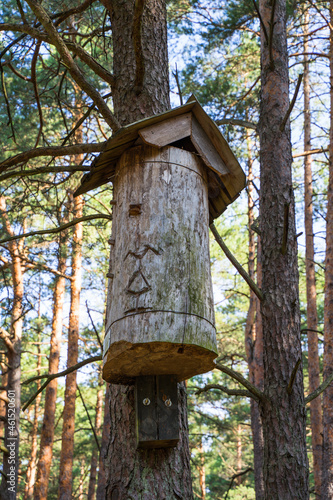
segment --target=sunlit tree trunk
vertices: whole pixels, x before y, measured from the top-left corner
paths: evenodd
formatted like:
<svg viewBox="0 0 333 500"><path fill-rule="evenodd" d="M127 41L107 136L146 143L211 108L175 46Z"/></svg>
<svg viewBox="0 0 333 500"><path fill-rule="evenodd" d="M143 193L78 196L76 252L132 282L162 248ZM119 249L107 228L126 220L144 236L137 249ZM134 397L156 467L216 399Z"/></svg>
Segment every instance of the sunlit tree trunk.
<svg viewBox="0 0 333 500"><path fill-rule="evenodd" d="M261 306L263 328L264 388L267 400L261 404L261 411L264 439L264 472L265 500L305 500L309 497L308 478L308 465L306 445L306 414L304 402L303 373L301 363L291 386L291 375L297 364L302 361L298 283L297 242L296 237L294 201L291 170L292 158L289 120L285 120L289 107L289 85L286 22L286 0L277 0L271 3L260 0L261 24L261 104L259 125L261 174L260 203L260 225L262 249L262 289L264 296Z"/></svg>
<svg viewBox="0 0 333 500"><path fill-rule="evenodd" d="M245 328L245 344L247 359L249 370L249 381L260 389L263 390L263 372L262 349L262 330L260 320L260 314L258 300L252 289L250 291L250 299ZM261 419L257 401L251 400L251 424L254 455L254 467L256 500L262 500L264 497L263 472L263 439ZM249 255L248 272L250 277L255 281L255 234L252 228L255 219L254 208L254 184L253 163L250 132L248 130L246 134L247 142L248 166L248 219L249 241ZM261 276L260 270L261 262L258 249L257 254L257 278L258 284L261 288L261 283L258 279L258 274Z"/></svg>
<svg viewBox="0 0 333 500"><path fill-rule="evenodd" d="M312 162L311 155L307 155L304 160L304 188L306 247L306 283L307 305L307 327L308 349L309 391L312 392L320 385L320 371L318 347L318 336L317 331L318 327L316 293L316 284L314 258L313 212L312 187L312 171L311 166ZM320 396L310 402L310 410L312 439L313 467L316 493L320 495L321 487L322 445L322 417L321 398ZM307 9L304 16L304 75L303 79L304 93L304 151L311 151L311 123L310 100L310 75L308 58L309 46L307 32L309 28L309 12Z"/></svg>
<svg viewBox="0 0 333 500"><path fill-rule="evenodd" d="M324 367L323 374L325 379L332 374L333 370L333 33L331 28L330 33L330 106L331 111L330 118L329 155L329 182L327 194L326 237L325 285L324 324ZM326 500L333 500L333 383L323 392L323 457L322 480L322 498ZM330 0L330 22L333 23L333 0Z"/></svg>
<svg viewBox="0 0 333 500"><path fill-rule="evenodd" d="M200 437L200 445L199 452L200 456L199 475L199 482L201 495L201 499L204 500L206 499L206 481L205 460L205 456L204 452L202 434Z"/></svg>

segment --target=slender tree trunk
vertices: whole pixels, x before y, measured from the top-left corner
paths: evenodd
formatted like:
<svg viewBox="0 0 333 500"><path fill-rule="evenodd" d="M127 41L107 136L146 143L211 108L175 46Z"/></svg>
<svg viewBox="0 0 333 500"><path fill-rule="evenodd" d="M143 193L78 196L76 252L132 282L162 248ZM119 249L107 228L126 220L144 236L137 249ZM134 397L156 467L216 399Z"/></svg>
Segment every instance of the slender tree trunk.
<svg viewBox="0 0 333 500"><path fill-rule="evenodd" d="M300 364L291 387L291 375L297 364L302 362L299 307L297 249L294 202L291 171L292 159L289 121L283 123L289 108L289 86L286 23L286 0L277 0L271 3L260 0L261 19L266 31L261 26L261 105L259 127L261 150L260 228L262 241L262 290L265 297L261 304L264 346L264 384L267 401L261 405L264 440L264 470L265 500L305 500L309 497L308 480L308 464L306 448L306 413L305 409L302 367Z"/></svg>
<svg viewBox="0 0 333 500"><path fill-rule="evenodd" d="M39 410L41 398L42 394L40 393L37 397L35 401L34 419L32 432L31 447L31 453L26 476L26 483L24 496L24 500L32 499L33 497L36 475L36 467L38 443L38 430ZM41 352L40 343L38 343L38 348L37 375L40 375L41 363ZM37 382L37 389L39 389L41 385L40 379ZM39 331L38 338L38 342L40 342L41 337ZM40 313L39 318L40 320Z"/></svg>
<svg viewBox="0 0 333 500"><path fill-rule="evenodd" d="M23 270L21 265L20 252L23 248L23 240L19 243L12 241L8 245L10 251L12 264L13 300L13 304L11 314L10 338L7 344L7 361L8 365L7 380L7 396L9 399L7 406L7 422L5 426L5 438L4 445L10 453L4 454L3 467L3 473L0 491L0 499L9 500L15 500L18 483L19 451L19 430L21 391L21 346L23 319ZM5 199L0 196L0 215L4 223L4 226L9 236L14 234L7 215Z"/></svg>
<svg viewBox="0 0 333 500"><path fill-rule="evenodd" d="M183 498L189 500L193 498L190 471L186 395L185 384L179 384L180 440L176 448L170 449L136 450L134 395L133 386L111 385L111 432L107 460L108 474L106 498L122 500L130 498L141 498L146 500L160 498ZM169 98L166 16L165 0L145 0L138 45L133 42L133 22L134 6L140 3L133 0L102 0L111 15L114 54L113 67L116 84L112 90L115 115L121 124L127 124L148 116L165 111L170 107Z"/></svg>
<svg viewBox="0 0 333 500"><path fill-rule="evenodd" d="M237 426L237 473L240 473L242 470L242 431L241 426L239 423ZM242 477L238 475L236 482L239 486L242 482Z"/></svg>
<svg viewBox="0 0 333 500"><path fill-rule="evenodd" d="M206 482L205 461L205 457L203 445L203 440L201 435L200 440L200 446L199 450L200 456L199 477L199 482L201 495L201 499L204 500L206 499Z"/></svg>
<svg viewBox="0 0 333 500"><path fill-rule="evenodd" d="M104 417L102 435L101 448L99 456L99 465L98 482L96 496L96 500L105 500L106 492L106 475L105 460L107 456L107 451L109 438L111 430L110 407L110 393L109 384L106 382L106 386L104 402Z"/></svg>
<svg viewBox="0 0 333 500"><path fill-rule="evenodd" d="M65 402L63 416L62 445L61 449L58 498L60 500L70 500L72 497L72 475L74 444L75 414L76 390L77 390L76 375L76 370L66 376L65 397ZM71 303L70 308L68 338L68 345L67 368L76 364L78 360L79 317L80 296L81 286L81 266L82 254L81 250L82 242L82 222L75 225L73 238L72 259ZM83 201L82 196L77 196L74 200L73 218L80 218L82 215Z"/></svg>
<svg viewBox="0 0 333 500"><path fill-rule="evenodd" d="M245 328L245 345L248 365L249 367L249 380L260 389L263 390L263 372L262 349L262 332L261 323L259 326L259 318L260 314L258 300L254 292L250 289L250 301ZM256 500L263 500L264 496L263 469L263 437L261 419L257 402L251 399L251 423L254 457L254 467ZM255 281L255 235L251 226L254 222L254 208L253 163L250 134L247 130L248 172L248 216L249 238L249 257L248 272L250 277ZM258 250L257 263L257 270L262 276L258 268L261 264ZM257 277L258 284L261 288L258 278L258 272Z"/></svg>
<svg viewBox="0 0 333 500"><path fill-rule="evenodd" d="M316 284L314 260L314 239L313 232L312 171L311 167L312 161L311 155L305 156L304 163L305 228L306 236L306 282L307 304L307 323L309 384L309 393L313 392L320 384L320 369L318 347L318 336L317 331L318 327L316 293ZM315 492L320 495L321 487L322 445L322 417L321 398L320 396L310 402L310 410L312 437L313 467L315 484ZM309 48L307 32L309 27L309 11L306 10L304 18L304 76L303 80L304 90L304 151L311 151L311 124L310 101L310 75L308 57Z"/></svg>
<svg viewBox="0 0 333 500"><path fill-rule="evenodd" d="M88 493L88 500L95 500L95 495L97 470L98 456L98 450L96 446L93 451L91 459L90 473ZM95 420L95 429L97 437L99 437L101 428L102 418L103 405L104 401L104 385L100 375L99 385L99 389L97 395L96 409Z"/></svg>
<svg viewBox="0 0 333 500"><path fill-rule="evenodd" d="M36 483L34 493L34 500L47 500L48 485L52 460L56 404L58 379L54 378L48 385L45 390L45 407L40 442L39 458ZM65 278L58 275L55 279L55 283L53 297L53 313L51 339L49 358L49 374L58 373L60 354L63 319L63 308L65 289ZM59 242L58 269L59 273L65 274L66 270L66 251L67 233L61 233Z"/></svg>
<svg viewBox="0 0 333 500"><path fill-rule="evenodd" d="M323 373L325 379L331 375L333 371L333 33L330 29L330 104L331 108L330 121L329 164L329 182L327 196L326 237L325 287L324 322L324 368ZM323 458L322 481L322 499L329 500L333 499L333 383L323 392ZM333 23L333 0L330 0L330 22Z"/></svg>

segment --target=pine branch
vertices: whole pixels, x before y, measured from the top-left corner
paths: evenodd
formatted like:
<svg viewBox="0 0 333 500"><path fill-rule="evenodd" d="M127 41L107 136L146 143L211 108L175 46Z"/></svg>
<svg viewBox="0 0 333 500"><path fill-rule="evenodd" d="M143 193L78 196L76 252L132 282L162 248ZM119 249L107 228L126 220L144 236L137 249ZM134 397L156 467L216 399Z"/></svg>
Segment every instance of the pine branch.
<svg viewBox="0 0 333 500"><path fill-rule="evenodd" d="M90 172L90 166L79 166L73 165L75 166L55 167L41 167L36 169L26 170L22 170L12 171L7 173L0 176L0 182L11 178L20 177L18 178L28 177L45 173L59 173L63 172L67 173L76 172Z"/></svg>
<svg viewBox="0 0 333 500"><path fill-rule="evenodd" d="M246 128L251 128L249 129L257 130L257 125L251 122L245 121L246 120L232 119L218 119L220 120L216 120L216 124L219 125L229 124L239 126Z"/></svg>
<svg viewBox="0 0 333 500"><path fill-rule="evenodd" d="M0 337L4 342L7 348L12 352L14 352L15 351L13 342L10 335L4 328L0 327Z"/></svg>
<svg viewBox="0 0 333 500"><path fill-rule="evenodd" d="M38 394L42 392L53 379L61 377L73 372L86 365L98 361L102 360L102 355L91 357L72 366L61 372L54 374L46 374L33 377L27 380L22 382L21 385L26 385L34 381L39 380L44 378L48 379L41 386L30 398L24 405L21 410L25 411L28 406L34 401Z"/></svg>
<svg viewBox="0 0 333 500"><path fill-rule="evenodd" d="M102 218L112 220L112 216L105 214L96 214L94 215L90 215L75 219L72 220L72 221L52 229L35 231L18 235L11 236L0 241L0 244L6 243L15 240L32 236L41 235L52 234L56 234L64 230L81 222L87 221L95 219Z"/></svg>
<svg viewBox="0 0 333 500"><path fill-rule="evenodd" d="M224 386L217 384L208 384L202 388L198 388L198 389L195 394L199 395L210 390L216 389L226 393L226 394L231 395L245 397L250 397L256 400L257 400L250 391L244 390L242 390L230 389Z"/></svg>
<svg viewBox="0 0 333 500"><path fill-rule="evenodd" d="M243 471L240 472L233 475L230 482L228 489L224 498L226 500L228 496L230 490L234 481L236 478L244 475L248 473L249 472L253 471L253 468L251 467L249 467Z"/></svg>
<svg viewBox="0 0 333 500"><path fill-rule="evenodd" d="M307 151L293 155L293 158L303 157L313 155L311 154L316 154L328 152L329 151L328 148L324 149L325 148L321 148L319 149L315 149Z"/></svg>
<svg viewBox="0 0 333 500"><path fill-rule="evenodd" d="M250 287L259 299L260 301L264 300L264 296L261 290L252 279L233 255L228 248L222 239L217 230L213 222L210 226L210 228L217 242L229 260L234 266Z"/></svg>
<svg viewBox="0 0 333 500"><path fill-rule="evenodd" d="M317 389L308 395L305 399L305 404L309 403L310 402L321 394L333 381L333 372Z"/></svg>
<svg viewBox="0 0 333 500"><path fill-rule="evenodd" d="M303 73L301 73L300 75L299 73L298 80L296 86L295 92L286 114L280 126L280 131L283 132L288 119L292 111L295 104L300 87L302 81L303 75Z"/></svg>
<svg viewBox="0 0 333 500"><path fill-rule="evenodd" d="M219 363L219 358L218 358L214 362L216 366L216 368L225 373L231 377L242 385L251 393L254 398L263 402L267 402L267 397L258 389L246 379L239 373Z"/></svg>
<svg viewBox="0 0 333 500"><path fill-rule="evenodd" d="M32 149L16 155L0 163L0 173L12 166L22 163L26 162L31 159L39 157L50 156L55 157L60 156L64 156L79 155L85 153L102 152L106 144L106 141L101 143L93 143L87 144L87 143L71 145L72 146L59 146L43 147Z"/></svg>
<svg viewBox="0 0 333 500"><path fill-rule="evenodd" d="M301 359L299 359L296 363L291 375L290 378L287 388L287 393L290 395L292 392L292 388L294 384L296 377L297 372L299 367L301 363Z"/></svg>
<svg viewBox="0 0 333 500"><path fill-rule="evenodd" d="M120 129L120 125L115 117L108 107L100 94L85 78L83 74L73 59L66 45L66 44L57 31L50 17L40 3L36 0L27 0L28 4L42 25L57 49L64 65L67 67L73 79L86 94L93 100L106 122L114 132Z"/></svg>

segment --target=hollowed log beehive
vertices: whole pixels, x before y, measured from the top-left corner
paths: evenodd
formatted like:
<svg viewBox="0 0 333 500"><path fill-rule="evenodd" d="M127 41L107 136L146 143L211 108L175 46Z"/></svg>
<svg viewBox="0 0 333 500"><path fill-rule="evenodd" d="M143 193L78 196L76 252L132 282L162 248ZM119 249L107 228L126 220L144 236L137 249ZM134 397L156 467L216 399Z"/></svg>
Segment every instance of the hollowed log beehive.
<svg viewBox="0 0 333 500"><path fill-rule="evenodd" d="M80 194L111 180L113 184L114 202L111 245L103 375L104 379L113 383L129 383L138 376L174 374L179 381L209 371L217 354L212 287L210 271L209 246L209 223L220 214L234 200L245 185L244 174L219 130L195 99L183 106L125 127L109 140L105 150L98 158L89 174L85 176L76 194Z"/></svg>

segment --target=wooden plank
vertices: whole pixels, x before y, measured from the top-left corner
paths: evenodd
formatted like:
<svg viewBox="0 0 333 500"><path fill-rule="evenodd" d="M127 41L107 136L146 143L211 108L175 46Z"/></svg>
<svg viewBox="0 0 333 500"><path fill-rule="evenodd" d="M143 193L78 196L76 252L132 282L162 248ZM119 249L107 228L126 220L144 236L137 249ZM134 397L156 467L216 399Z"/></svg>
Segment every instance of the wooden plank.
<svg viewBox="0 0 333 500"><path fill-rule="evenodd" d="M200 125L194 115L192 118L192 128L191 139L194 145L198 152L201 156L204 162L208 167L212 169L220 175L225 175L229 173L229 171L224 162L219 155L216 150L210 139L204 130Z"/></svg>
<svg viewBox="0 0 333 500"><path fill-rule="evenodd" d="M156 377L158 428L158 438L161 445L162 443L166 447L176 446L179 439L179 421L178 400L177 377L174 375L161 375Z"/></svg>
<svg viewBox="0 0 333 500"><path fill-rule="evenodd" d="M143 141L147 144L161 148L174 142L185 138L191 136L191 123L192 113L187 113L176 117L167 119L162 122L140 129L138 132Z"/></svg>
<svg viewBox="0 0 333 500"><path fill-rule="evenodd" d="M135 385L136 420L137 438L137 446L142 448L153 447L154 443L158 440L158 423L156 399L156 383L155 376L143 376L136 378Z"/></svg>

